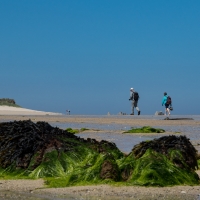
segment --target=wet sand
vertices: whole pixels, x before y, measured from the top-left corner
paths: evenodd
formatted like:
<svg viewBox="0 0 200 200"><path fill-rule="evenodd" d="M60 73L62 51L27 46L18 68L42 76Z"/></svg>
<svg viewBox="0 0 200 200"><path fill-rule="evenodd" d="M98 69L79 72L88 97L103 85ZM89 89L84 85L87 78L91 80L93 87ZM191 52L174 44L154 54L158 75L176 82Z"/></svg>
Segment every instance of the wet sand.
<svg viewBox="0 0 200 200"><path fill-rule="evenodd" d="M4 199L33 200L55 199L82 200L107 200L120 199L127 200L131 199L150 200L162 199L169 200L196 200L200 199L200 186L185 186L163 187L149 187L127 186L118 187L106 185L81 186L61 188L46 188L42 179L38 180L0 180L0 199Z"/></svg>
<svg viewBox="0 0 200 200"><path fill-rule="evenodd" d="M45 199L66 199L70 200L74 199L81 200L86 200L122 199L126 200L133 199L139 199L143 200L152 199L159 199L176 200L180 199L195 200L200 200L200 186L185 186L163 187L135 187L137 186L118 187L106 185L90 186L81 186L62 188L46 188L44 182L41 178L40 180L0 180L0 199L28 199L26 200L36 199L40 200ZM7 116L0 115L0 121L27 120L29 119L36 122L39 121L45 121L51 123L73 123L82 124L87 123L94 124L92 123L101 124L120 124L134 126L185 126L200 127L200 121L192 120L174 120L146 119L129 118L117 117L94 117L86 116L88 117L78 116L27 116L19 115L21 116L5 115ZM122 134L122 131L113 131L112 135L113 134ZM95 137L95 131L90 131L90 135ZM200 170L196 172L200 175Z"/></svg>
<svg viewBox="0 0 200 200"><path fill-rule="evenodd" d="M14 115L10 114L12 115L0 115L0 121L5 120L5 121L16 120L27 120L29 119L33 121L44 121L49 122L70 123L80 123L85 124L83 123L100 124L121 124L133 126L180 126L184 125L195 126L199 126L200 124L200 120L161 120L165 118L166 117L160 118L155 118L149 119L133 117L127 117L119 116L121 117L109 116L110 117L106 116L105 117L101 116L97 117L83 116L70 115L72 116L66 115L51 115L53 116L45 115L42 116L38 115L22 115L24 114L18 115Z"/></svg>

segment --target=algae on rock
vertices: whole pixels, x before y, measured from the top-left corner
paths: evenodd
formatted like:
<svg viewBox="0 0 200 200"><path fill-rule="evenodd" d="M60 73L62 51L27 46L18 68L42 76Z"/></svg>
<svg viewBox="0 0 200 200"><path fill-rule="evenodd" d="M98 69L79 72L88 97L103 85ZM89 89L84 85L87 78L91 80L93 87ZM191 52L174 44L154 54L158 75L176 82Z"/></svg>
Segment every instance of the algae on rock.
<svg viewBox="0 0 200 200"><path fill-rule="evenodd" d="M133 171L128 181L132 185L153 186L158 186L187 185L191 185L198 184L199 182L199 178L197 174L192 170L188 168L181 168L175 165L165 156L150 149L148 149L143 156L136 160L135 166Z"/></svg>
<svg viewBox="0 0 200 200"><path fill-rule="evenodd" d="M163 133L166 131L163 129L155 128L148 126L143 126L145 127L137 128L131 127L133 128L122 133Z"/></svg>
<svg viewBox="0 0 200 200"><path fill-rule="evenodd" d="M90 129L84 128L78 129L66 128L66 132L67 131L71 133L75 134L89 130Z"/></svg>
<svg viewBox="0 0 200 200"><path fill-rule="evenodd" d="M186 137L166 136L147 142L143 142L135 146L129 155L125 155L118 149L114 143L103 140L99 142L92 138L83 139L66 130L62 130L58 128L51 127L47 122L40 122L34 123L29 120L26 121L19 121L0 123L0 178L44 178L48 187L61 187L77 185L101 184L134 185L164 186L175 185L192 185L199 184L199 178L194 170L197 166L196 155L196 151L189 141Z"/></svg>

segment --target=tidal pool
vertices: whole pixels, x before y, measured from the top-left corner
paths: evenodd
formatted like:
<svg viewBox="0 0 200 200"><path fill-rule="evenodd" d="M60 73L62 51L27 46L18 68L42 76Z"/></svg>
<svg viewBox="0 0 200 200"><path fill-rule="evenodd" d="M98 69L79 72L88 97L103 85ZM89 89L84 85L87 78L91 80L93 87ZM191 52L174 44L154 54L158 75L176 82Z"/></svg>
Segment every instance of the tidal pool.
<svg viewBox="0 0 200 200"><path fill-rule="evenodd" d="M84 123L50 123L52 126L57 127L64 129L68 128L77 129L85 128L95 130L100 130L100 132L96 131L92 133L89 131L85 131L76 135L82 138L93 138L99 140L106 140L115 143L117 146L122 152L129 153L135 145L143 141L150 140L161 137L162 136L169 135L164 133L160 134L145 134L147 135L141 134L142 135L136 134L121 134L122 131L125 131L131 129L131 125L126 125L111 123L113 124L106 124ZM155 128L160 128L165 130L165 131L175 135L186 135L191 141L191 142L200 140L200 126L187 126L181 125L183 126L152 126ZM192 117L196 120L200 120L199 116L194 117L195 116L185 116L183 117L188 118ZM198 147L197 145L196 149L200 151L200 146ZM159 117L156 118L164 118L163 116ZM151 116L148 117L151 118Z"/></svg>

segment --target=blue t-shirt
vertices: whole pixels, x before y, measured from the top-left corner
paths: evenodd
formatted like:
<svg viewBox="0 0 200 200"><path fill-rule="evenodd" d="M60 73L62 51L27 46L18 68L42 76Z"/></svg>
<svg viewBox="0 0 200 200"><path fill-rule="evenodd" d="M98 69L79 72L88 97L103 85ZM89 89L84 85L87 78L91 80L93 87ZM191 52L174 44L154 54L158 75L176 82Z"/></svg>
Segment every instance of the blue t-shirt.
<svg viewBox="0 0 200 200"><path fill-rule="evenodd" d="M169 96L165 95L162 100L162 106L166 104L167 100L167 97Z"/></svg>

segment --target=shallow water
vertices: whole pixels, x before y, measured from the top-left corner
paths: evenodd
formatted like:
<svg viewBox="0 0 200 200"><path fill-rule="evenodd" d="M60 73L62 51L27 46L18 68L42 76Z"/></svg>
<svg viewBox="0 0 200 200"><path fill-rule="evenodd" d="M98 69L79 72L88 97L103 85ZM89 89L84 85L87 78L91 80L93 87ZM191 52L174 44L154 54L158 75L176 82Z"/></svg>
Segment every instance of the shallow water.
<svg viewBox="0 0 200 200"><path fill-rule="evenodd" d="M124 125L112 123L110 124L105 124L85 123L51 123L52 126L56 127L56 126L63 129L69 128L69 127L74 129L76 128L80 129L81 128L86 128L96 130L101 130L101 132L97 133L99 132L92 133L85 131L83 133L77 134L76 135L82 138L91 138L93 137L99 140L106 140L112 142L114 142L117 146L122 152L129 153L135 145L143 141L150 140L161 137L162 136L169 135L167 134L150 134L146 135L130 134L121 134L117 133L117 131L121 132L122 130L125 131L131 129L131 125ZM185 135L192 141L200 140L200 126L186 126L180 125L182 126L154 126L154 128L160 128L175 135ZM131 118L150 119L161 120L165 118L167 116L154 116L156 115L150 116L151 115L143 116L130 116L126 115L128 116L111 116L113 118ZM183 115L181 116L174 116L171 118L192 118L197 121L200 121L200 115ZM110 116L104 116L104 118L109 118ZM116 135L115 133L111 133L111 131L116 131ZM90 116L79 116L82 117L92 117ZM101 116L91 116L97 118ZM197 148L200 152L200 146L199 149ZM106 132L102 132L102 130L104 131Z"/></svg>
<svg viewBox="0 0 200 200"><path fill-rule="evenodd" d="M135 145L143 141L150 140L166 135L166 134L143 135L129 134L119 134L119 132L124 131L131 129L131 125L125 125L112 123L108 124L83 123L63 123L57 122L55 123L50 123L52 126L57 127L64 129L69 128L69 127L74 129L76 128L80 129L81 128L85 128L97 130L101 130L101 133L96 132L91 134L91 133L86 131L82 133L76 135L82 138L95 138L99 140L107 140L111 142L114 142L117 146L122 152L129 153ZM200 126L186 126L180 125L182 126L153 126L156 128L161 128L169 132L173 133L177 135L186 135L191 141L195 141L199 140L200 144ZM103 118L107 119L111 118L122 119L144 119L163 120L167 116L143 115L138 116L122 115L109 115L111 116L103 115L64 115L62 116L56 116L58 118L75 118L73 117L80 118ZM174 115L169 118L192 118L196 121L200 121L200 115ZM200 153L200 145L195 147ZM48 118L53 118L54 116L48 116ZM116 131L116 134L109 132ZM181 134L177 134L178 131ZM2 122L5 120L1 120ZM140 126L135 126L138 127Z"/></svg>
<svg viewBox="0 0 200 200"><path fill-rule="evenodd" d="M122 152L129 153L136 144L138 144L143 141L149 140L153 140L153 139L168 135L169 134L159 134L149 135L127 134L121 134L115 133L117 134L106 132L105 130L105 133L93 133L98 140L106 140L110 142L114 142L117 146ZM161 128L167 131L174 132L174 133L174 135L181 136L179 135L184 135L188 137L191 141L192 142L200 139L199 136L200 131L199 129L195 130L191 127L183 127L182 126L181 131L179 127L170 127L170 129L169 131L169 127L167 127L160 126L154 128ZM78 136L82 138L92 138L93 136L92 134L86 131L85 132L80 134L75 134ZM175 132L181 132L179 133L175 133Z"/></svg>
<svg viewBox="0 0 200 200"><path fill-rule="evenodd" d="M168 116L162 115L139 115L141 116L136 115L132 116L134 115L60 115L62 116L57 116L55 117L64 118L75 118L73 117L80 118L109 118L107 119L112 118L114 118L119 119L117 118L130 119L134 119L132 118L139 119L161 119L161 120L167 117ZM195 120L200 121L200 115L170 115L170 118L193 118ZM49 116L47 117L52 117L52 118L55 116Z"/></svg>

